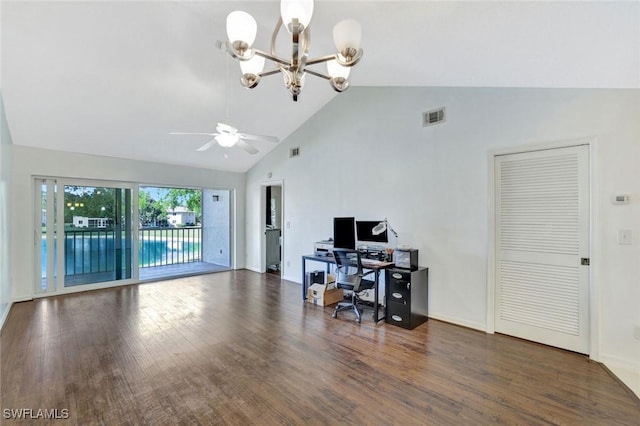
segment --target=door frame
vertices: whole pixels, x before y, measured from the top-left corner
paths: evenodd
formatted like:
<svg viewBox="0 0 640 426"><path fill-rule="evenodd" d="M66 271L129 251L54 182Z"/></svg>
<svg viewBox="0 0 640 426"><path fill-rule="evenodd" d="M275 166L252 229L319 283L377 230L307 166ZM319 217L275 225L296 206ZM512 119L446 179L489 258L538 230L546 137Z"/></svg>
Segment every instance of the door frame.
<svg viewBox="0 0 640 426"><path fill-rule="evenodd" d="M497 256L496 231L496 213L495 204L496 200L495 185L496 181L495 170L495 162L497 156L586 145L589 149L589 250L591 262L589 268L589 357L596 361L600 361L600 341L599 337L600 323L600 290L598 277L600 273L598 262L592 260L600 258L601 237L594 230L599 229L599 209L600 201L598 184L599 146L596 136L582 138L535 143L488 151L488 241L486 333L495 334L496 296L496 262Z"/></svg>
<svg viewBox="0 0 640 426"><path fill-rule="evenodd" d="M281 186L281 215L280 219L281 239L281 254L280 273L281 277L284 277L286 264L285 260L285 231L286 227L285 214L285 194L284 180L275 180L271 181L266 181L261 183L260 206L260 225L259 229L260 235L260 264L259 273L266 273L266 227L266 188L270 186Z"/></svg>

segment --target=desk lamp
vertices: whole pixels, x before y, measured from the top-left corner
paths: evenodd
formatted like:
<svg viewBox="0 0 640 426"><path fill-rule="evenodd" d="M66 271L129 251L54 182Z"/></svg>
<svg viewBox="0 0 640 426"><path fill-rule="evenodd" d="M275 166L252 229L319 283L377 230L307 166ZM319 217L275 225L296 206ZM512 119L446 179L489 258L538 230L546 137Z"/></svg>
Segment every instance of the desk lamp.
<svg viewBox="0 0 640 426"><path fill-rule="evenodd" d="M396 247L398 240L398 235L396 231L390 226L386 218L384 220L375 226L372 230L372 235L379 235L387 230L391 231L394 235L396 239ZM387 259L390 260L393 255L394 249L386 249Z"/></svg>
<svg viewBox="0 0 640 426"><path fill-rule="evenodd" d="M397 241L398 236L397 232L391 227L386 218L384 220L379 223L373 228L372 229L372 234L375 235L379 235L383 233L384 231L388 230L392 232L396 238Z"/></svg>

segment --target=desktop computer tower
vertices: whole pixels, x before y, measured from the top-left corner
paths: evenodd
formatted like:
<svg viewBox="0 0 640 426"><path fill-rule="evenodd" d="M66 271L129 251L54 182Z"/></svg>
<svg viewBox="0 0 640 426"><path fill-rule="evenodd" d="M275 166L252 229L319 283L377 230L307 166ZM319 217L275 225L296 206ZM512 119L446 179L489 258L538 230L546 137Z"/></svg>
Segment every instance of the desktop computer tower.
<svg viewBox="0 0 640 426"><path fill-rule="evenodd" d="M305 278L305 284L308 289L311 285L316 283L323 284L325 283L325 272L321 270L317 270L315 271L307 272Z"/></svg>

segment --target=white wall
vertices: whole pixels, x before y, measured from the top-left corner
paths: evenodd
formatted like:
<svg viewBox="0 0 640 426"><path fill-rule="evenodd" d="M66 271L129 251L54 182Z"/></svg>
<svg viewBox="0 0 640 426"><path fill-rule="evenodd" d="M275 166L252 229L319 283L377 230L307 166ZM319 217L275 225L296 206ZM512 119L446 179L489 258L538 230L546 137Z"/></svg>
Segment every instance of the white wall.
<svg viewBox="0 0 640 426"><path fill-rule="evenodd" d="M12 144L11 137L5 116L3 99L1 89L0 92L0 330L2 326L11 306L11 267L12 253L10 249L9 244L11 237L10 214L11 178L11 154Z"/></svg>
<svg viewBox="0 0 640 426"><path fill-rule="evenodd" d="M203 243L203 261L225 266L230 266L231 262L230 247L230 225L232 221L230 208L231 196L230 191L224 190L209 190L207 189L203 191L202 209ZM216 202L212 197L217 197Z"/></svg>
<svg viewBox="0 0 640 426"><path fill-rule="evenodd" d="M593 216L592 289L600 302L597 356L639 393L633 382L640 376L640 341L634 339L634 326L640 325L640 161L640 90L419 88L355 88L337 97L247 173L247 268L260 268L260 184L270 178L285 181L285 227L285 279L301 282L300 256L312 252L314 242L331 236L333 216L353 216L364 219L387 218L399 234L399 244L418 247L420 264L430 268L430 316L483 330L487 328L488 196L488 157L490 150L592 136L596 141ZM447 123L425 128L421 124L421 112L444 106L447 110ZM617 245L618 229L633 229L636 238L631 246ZM610 203L611 195L622 191L632 195L632 205L618 207ZM300 146L301 156L289 159L289 147Z"/></svg>
<svg viewBox="0 0 640 426"><path fill-rule="evenodd" d="M4 103L2 92L2 67L0 67L0 329L1 329L8 314L11 306L11 261L12 257L9 245L11 234L9 208L10 204L9 200L11 192L11 155L12 141L5 114ZM1 53L2 47L2 31L0 31L0 58L2 57ZM0 21L2 16L3 5L0 1Z"/></svg>
<svg viewBox="0 0 640 426"><path fill-rule="evenodd" d="M236 264L231 267L244 268L244 258L245 174L215 171L211 170L94 156L56 151L13 145L13 179L12 183L13 195L11 204L13 235L11 246L14 254L13 263L13 300L23 300L32 298L34 284L33 264L34 260L33 237L34 198L33 176L68 177L86 179L94 179L133 182L154 186L168 186L172 185L188 187L227 188L237 193L235 210L237 217L234 241Z"/></svg>

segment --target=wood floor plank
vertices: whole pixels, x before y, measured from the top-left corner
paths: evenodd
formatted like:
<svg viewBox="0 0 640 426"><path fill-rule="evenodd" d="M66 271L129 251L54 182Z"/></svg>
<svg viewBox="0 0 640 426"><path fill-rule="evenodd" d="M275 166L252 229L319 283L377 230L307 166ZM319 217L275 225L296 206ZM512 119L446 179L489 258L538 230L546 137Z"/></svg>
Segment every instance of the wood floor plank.
<svg viewBox="0 0 640 426"><path fill-rule="evenodd" d="M600 365L581 355L501 335L489 335L431 319L412 331L372 321L366 314L361 325L343 318L331 319L332 308L302 304L299 286L273 275L238 270L192 277L61 296L14 304L0 337L1 409L69 409L69 419L52 422L38 420L37 424L118 425L288 425L313 424L420 425L500 424L527 425L640 425L640 402ZM3 418L3 425L14 422Z"/></svg>

